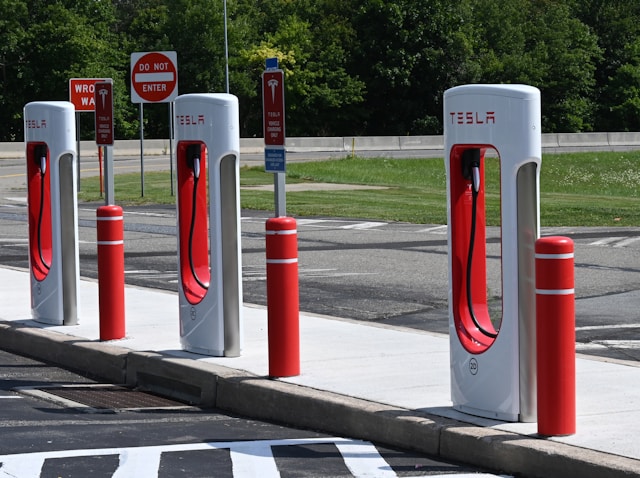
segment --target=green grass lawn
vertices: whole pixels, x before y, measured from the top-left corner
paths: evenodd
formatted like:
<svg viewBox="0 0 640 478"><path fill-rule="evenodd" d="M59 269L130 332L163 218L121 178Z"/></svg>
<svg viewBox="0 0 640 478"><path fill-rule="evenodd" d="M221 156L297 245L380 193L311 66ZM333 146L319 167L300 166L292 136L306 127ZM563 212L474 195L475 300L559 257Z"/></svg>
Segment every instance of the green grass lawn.
<svg viewBox="0 0 640 478"><path fill-rule="evenodd" d="M443 159L368 159L356 157L334 160L287 164L287 184L303 182L338 183L383 186L388 189L363 190L287 192L287 214L295 216L329 216L440 224L446 223L446 180ZM541 226L640 226L640 151L620 153L606 152L544 155L541 170ZM125 205L130 204L175 203L175 198L170 195L169 172L145 173L145 198L140 197L140 173L115 176L115 197L118 204ZM493 225L499 224L499 164L497 158L486 158L487 222ZM274 192L241 189L241 207L247 209L274 210ZM273 174L265 173L262 167L241 168L240 181L242 186L273 184ZM80 199L84 201L100 201L98 178L83 178Z"/></svg>

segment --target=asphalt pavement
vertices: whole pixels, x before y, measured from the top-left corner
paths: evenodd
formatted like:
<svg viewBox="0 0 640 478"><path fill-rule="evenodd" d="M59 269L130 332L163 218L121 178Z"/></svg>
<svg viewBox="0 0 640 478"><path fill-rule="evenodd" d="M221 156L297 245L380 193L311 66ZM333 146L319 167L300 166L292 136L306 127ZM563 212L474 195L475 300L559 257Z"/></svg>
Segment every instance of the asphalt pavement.
<svg viewBox="0 0 640 478"><path fill-rule="evenodd" d="M80 283L80 324L75 326L47 326L31 320L28 271L0 267L0 288L4 298L0 316L0 347L89 372L113 381L151 389L179 398L245 415L346 435L418 451L502 472L534 477L570 476L593 477L640 475L640 367L629 362L606 361L584 356L577 358L577 433L567 437L539 438L535 423L508 423L474 417L452 410L449 394L449 342L446 336L412 329L366 324L333 317L300 314L301 338L301 374L296 377L273 379L268 377L267 312L263 307L243 306L244 345L240 358L213 358L181 351L177 323L178 297L174 293L129 286L126 290L126 339L100 343L97 283L85 280Z"/></svg>
<svg viewBox="0 0 640 478"><path fill-rule="evenodd" d="M342 477L369 478L377 472L386 478L413 477L500 478L473 467L440 461L418 453L389 448L361 440L338 437L241 417L214 409L203 409L124 387L92 381L82 375L28 358L0 350L0 423L5 439L0 441L0 476L17 478L74 477L162 478L189 477L242 478L277 478L282 477L311 478Z"/></svg>
<svg viewBox="0 0 640 478"><path fill-rule="evenodd" d="M174 397L246 415L342 434L410 449L498 471L534 477L568 476L595 477L640 476L640 369L636 361L580 355L577 360L577 434L566 437L541 438L537 435L535 424L500 422L477 418L452 410L449 395L449 340L444 334L375 322L352 321L335 313L333 317L301 313L302 374L295 378L269 379L266 309L248 304L243 307L245 339L242 355L237 358L216 358L199 356L180 350L177 321L177 294L143 287L126 287L127 337L119 341L99 342L96 282L83 280L80 287L80 324L76 326L45 326L30 319L29 274L25 269L4 267L0 269L1 304L0 347L44 359L120 383L151 389ZM593 322L582 326L583 333L600 327L607 318L626 315L636 318L640 293L629 278L629 290L608 292L606 280L595 286L593 294L582 297ZM595 262L584 264L596 282L606 267ZM589 244L610 241L611 234L595 231ZM636 263L616 263L614 267L633 276ZM636 238L637 230L619 241ZM602 248L601 255L612 254L607 248Z"/></svg>

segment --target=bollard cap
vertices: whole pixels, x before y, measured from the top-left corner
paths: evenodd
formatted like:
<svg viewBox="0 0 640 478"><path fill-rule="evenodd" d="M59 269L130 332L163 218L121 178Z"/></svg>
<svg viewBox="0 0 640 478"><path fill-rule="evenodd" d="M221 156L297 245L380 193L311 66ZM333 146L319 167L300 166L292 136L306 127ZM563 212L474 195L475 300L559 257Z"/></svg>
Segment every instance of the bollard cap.
<svg viewBox="0 0 640 478"><path fill-rule="evenodd" d="M122 207L115 205L105 205L97 208L97 217L114 217L123 215L123 211Z"/></svg>
<svg viewBox="0 0 640 478"><path fill-rule="evenodd" d="M292 230L295 230L297 226L296 220L291 217L281 216L283 217L279 217L269 218L266 223L266 230L269 231Z"/></svg>
<svg viewBox="0 0 640 478"><path fill-rule="evenodd" d="M547 237L543 237L537 240L535 244L535 254L565 254L574 252L574 243L571 238L560 236L549 236Z"/></svg>

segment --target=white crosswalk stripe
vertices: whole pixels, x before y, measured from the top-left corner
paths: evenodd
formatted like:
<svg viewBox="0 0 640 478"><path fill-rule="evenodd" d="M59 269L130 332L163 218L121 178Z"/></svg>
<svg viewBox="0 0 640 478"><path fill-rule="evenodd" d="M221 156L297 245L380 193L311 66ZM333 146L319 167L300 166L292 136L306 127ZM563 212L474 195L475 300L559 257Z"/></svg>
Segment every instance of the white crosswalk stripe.
<svg viewBox="0 0 640 478"><path fill-rule="evenodd" d="M280 473L271 447L328 444L336 446L346 466L355 478L373 477L378 478L397 478L396 473L380 454L374 444L364 441L332 437L321 438L220 442L181 444L141 447L63 450L9 455L0 456L0 478L39 478L47 460L118 455L119 463L112 478L158 478L162 453L225 449L230 450L233 478L252 478L258 476L265 478L280 478ZM447 477L462 477L469 476L484 478L495 477L499 475L479 474L446 474Z"/></svg>
<svg viewBox="0 0 640 478"><path fill-rule="evenodd" d="M588 245L599 246L609 245L617 241L624 239L623 237L606 237L592 242Z"/></svg>
<svg viewBox="0 0 640 478"><path fill-rule="evenodd" d="M112 478L128 478L132 477L141 478L157 478L161 456L163 449L156 447L147 447L149 448L123 449L119 454L119 466Z"/></svg>
<svg viewBox="0 0 640 478"><path fill-rule="evenodd" d="M357 441L341 442L335 444L343 457L346 465L355 477L360 477L373 476L369 473L376 472L375 476L382 478L394 478L397 476L393 470L380 455L374 445L368 442Z"/></svg>
<svg viewBox="0 0 640 478"><path fill-rule="evenodd" d="M617 248L623 248L628 247L636 243L640 242L640 236L625 237L623 236L610 236L593 241L588 243L588 245L593 246L605 246Z"/></svg>
<svg viewBox="0 0 640 478"><path fill-rule="evenodd" d="M439 225L437 226L432 226L422 229L421 229L417 232L422 233L426 233L435 234L446 235L448 232L448 226L446 225Z"/></svg>
<svg viewBox="0 0 640 478"><path fill-rule="evenodd" d="M377 228L387 224L383 222L359 222L357 223L344 225L339 227L343 229L348 229L361 230Z"/></svg>
<svg viewBox="0 0 640 478"><path fill-rule="evenodd" d="M302 228L303 226L315 228L339 229L350 230L366 230L379 228L388 225L388 222L368 221L359 221L335 219L307 219L301 218L296 220L298 228Z"/></svg>
<svg viewBox="0 0 640 478"><path fill-rule="evenodd" d="M266 442L255 441L245 443L244 446L235 447L230 449L234 478L250 478L258 476L266 478L279 478L280 474L277 468L273 455L270 443Z"/></svg>
<svg viewBox="0 0 640 478"><path fill-rule="evenodd" d="M615 244L614 247L626 247L636 242L640 241L640 237L630 237L628 238L620 241Z"/></svg>

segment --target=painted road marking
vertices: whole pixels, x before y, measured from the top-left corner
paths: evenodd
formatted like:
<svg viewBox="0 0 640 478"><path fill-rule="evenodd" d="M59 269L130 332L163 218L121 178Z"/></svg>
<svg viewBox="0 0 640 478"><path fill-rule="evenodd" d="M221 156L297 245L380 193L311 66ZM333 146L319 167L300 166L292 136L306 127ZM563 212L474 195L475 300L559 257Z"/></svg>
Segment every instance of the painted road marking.
<svg viewBox="0 0 640 478"><path fill-rule="evenodd" d="M631 350L640 350L640 340L597 340L587 343L576 343L576 350L585 350L605 348L613 348Z"/></svg>
<svg viewBox="0 0 640 478"><path fill-rule="evenodd" d="M447 234L448 229L448 225L442 225L438 226L435 226L422 229L421 229L416 232L420 233L424 233L439 234L443 235Z"/></svg>
<svg viewBox="0 0 640 478"><path fill-rule="evenodd" d="M612 324L608 325L602 325L588 326L576 327L575 331L585 331L600 330L615 329L640 328L640 324Z"/></svg>
<svg viewBox="0 0 640 478"><path fill-rule="evenodd" d="M336 219L297 219L297 227L304 226L320 228L328 228L335 229L335 228L347 230L364 230L373 229L386 226L390 223L385 222L371 221L352 221Z"/></svg>
<svg viewBox="0 0 640 478"><path fill-rule="evenodd" d="M56 459L119 455L118 467L112 477L117 478L157 478L159 470L162 453L223 449L229 449L232 463L232 471L234 478L252 478L256 476L268 478L279 478L280 474L271 448L275 446L292 446L316 444L334 444L340 453L345 464L354 477L361 478L367 477L394 478L398 476L372 443L364 441L331 437L322 438L195 443L139 447L65 450L17 454L0 456L0 477L25 478L39 478L46 460ZM448 474L438 476L483 478L496 477L500 475L480 474Z"/></svg>
<svg viewBox="0 0 640 478"><path fill-rule="evenodd" d="M361 222L357 223L348 225L340 226L341 229L351 229L360 230L377 228L383 226L387 225L387 223L383 222Z"/></svg>
<svg viewBox="0 0 640 478"><path fill-rule="evenodd" d="M352 272L340 271L334 268L327 268L313 269L300 267L298 273L299 277L328 278L332 278L354 276L379 275L379 272ZM174 270L161 271L155 270L126 270L125 274L130 277L135 277L141 279L164 279L170 282L177 282L178 271ZM243 265L243 281L262 281L266 280L266 265L255 266Z"/></svg>
<svg viewBox="0 0 640 478"><path fill-rule="evenodd" d="M625 247L636 242L640 241L640 237L631 237L614 244L613 248L614 247Z"/></svg>
<svg viewBox="0 0 640 478"><path fill-rule="evenodd" d="M606 237L608 238L603 238L593 242L589 243L589 245L596 246L610 245L613 243L624 239L624 237Z"/></svg>

